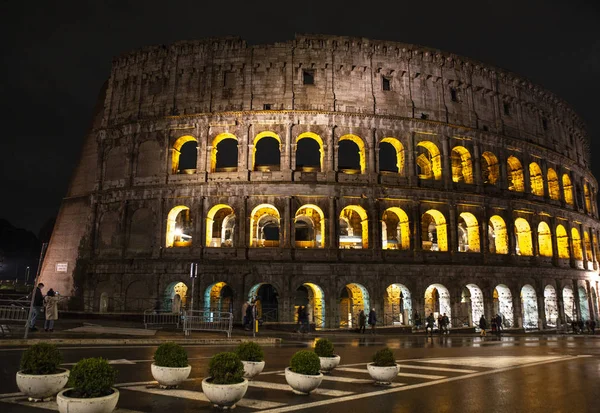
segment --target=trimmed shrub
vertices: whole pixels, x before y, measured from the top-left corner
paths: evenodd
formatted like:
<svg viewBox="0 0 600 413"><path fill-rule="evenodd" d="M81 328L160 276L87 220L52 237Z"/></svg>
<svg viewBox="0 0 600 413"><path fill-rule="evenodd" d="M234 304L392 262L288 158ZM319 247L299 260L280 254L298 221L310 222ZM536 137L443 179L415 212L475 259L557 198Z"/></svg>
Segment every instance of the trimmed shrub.
<svg viewBox="0 0 600 413"><path fill-rule="evenodd" d="M264 360L264 354L261 346L254 342L250 341L246 341L239 344L236 352L240 359L241 360L246 361L259 362Z"/></svg>
<svg viewBox="0 0 600 413"><path fill-rule="evenodd" d="M174 343L162 343L157 349L154 354L154 363L158 366L164 367L179 368L188 366L188 358L187 353L183 347L178 344Z"/></svg>
<svg viewBox="0 0 600 413"><path fill-rule="evenodd" d="M328 339L319 339L316 341L315 348L315 353L320 357L334 357L334 347L332 342Z"/></svg>
<svg viewBox="0 0 600 413"><path fill-rule="evenodd" d="M85 398L103 397L113 393L112 387L115 381L117 373L116 369L109 365L107 360L102 358L86 358L81 360L75 365L71 371L69 378L68 386L75 388L67 394L68 397Z"/></svg>
<svg viewBox="0 0 600 413"><path fill-rule="evenodd" d="M380 350L375 353L373 357L373 364L376 366L382 367L395 366L396 364L395 358L393 353L390 348L385 348Z"/></svg>
<svg viewBox="0 0 600 413"><path fill-rule="evenodd" d="M244 380L243 376L244 372L243 364L237 354L233 352L223 352L217 354L211 358L209 365L209 375L213 378L209 381L213 384L235 384L243 382Z"/></svg>
<svg viewBox="0 0 600 413"><path fill-rule="evenodd" d="M31 346L22 354L20 365L20 369L24 374L39 375L55 374L59 372L59 367L62 362L62 356L56 345L47 343L39 343Z"/></svg>
<svg viewBox="0 0 600 413"><path fill-rule="evenodd" d="M310 375L320 375L320 361L319 357L315 352L306 350L301 350L296 352L292 358L290 363L290 367L291 371L301 374Z"/></svg>

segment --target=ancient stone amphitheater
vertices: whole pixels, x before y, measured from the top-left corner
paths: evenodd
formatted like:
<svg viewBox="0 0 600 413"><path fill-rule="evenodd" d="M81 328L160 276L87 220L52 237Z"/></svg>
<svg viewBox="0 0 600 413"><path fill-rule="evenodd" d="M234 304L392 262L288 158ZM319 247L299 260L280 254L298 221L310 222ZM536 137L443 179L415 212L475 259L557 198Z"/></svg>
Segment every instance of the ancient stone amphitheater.
<svg viewBox="0 0 600 413"><path fill-rule="evenodd" d="M289 42L251 46L237 38L208 39L147 48L115 58L68 192L63 201L41 276L46 285L73 295L72 304L88 311L117 312L191 305L191 263L197 263L194 308L232 311L239 322L244 301L256 297L259 313L265 321L294 324L298 305L307 305L316 328L355 327L358 310L375 308L381 325L412 325L414 314L447 313L454 328L476 324L481 316L502 315L505 327L544 329L598 316L598 184L590 171L589 141L580 118L558 97L520 76L471 59L415 45L348 37L299 35Z"/></svg>

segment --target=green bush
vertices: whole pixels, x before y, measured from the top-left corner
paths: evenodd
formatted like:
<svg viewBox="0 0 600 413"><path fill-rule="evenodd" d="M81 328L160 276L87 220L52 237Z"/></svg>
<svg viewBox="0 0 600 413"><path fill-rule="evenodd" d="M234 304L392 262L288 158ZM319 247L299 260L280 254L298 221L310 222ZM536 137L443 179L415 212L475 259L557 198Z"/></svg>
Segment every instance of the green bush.
<svg viewBox="0 0 600 413"><path fill-rule="evenodd" d="M188 358L187 353L183 347L178 344L174 343L162 343L157 349L154 354L154 362L157 366L177 368L184 367L188 367Z"/></svg>
<svg viewBox="0 0 600 413"><path fill-rule="evenodd" d="M209 365L209 376L212 378L210 382L214 384L235 384L243 382L244 367L241 361L237 354L233 352L223 352L217 354L211 358Z"/></svg>
<svg viewBox="0 0 600 413"><path fill-rule="evenodd" d="M264 354L261 346L254 342L250 341L246 341L239 344L236 352L240 359L241 360L246 361L259 362L264 360Z"/></svg>
<svg viewBox="0 0 600 413"><path fill-rule="evenodd" d="M386 347L386 348L380 350L375 353L373 357L373 362L375 366L385 367L390 366L395 366L396 364L395 358L393 353L390 349Z"/></svg>
<svg viewBox="0 0 600 413"><path fill-rule="evenodd" d="M20 363L20 370L25 374L39 375L54 374L59 372L59 367L62 362L62 356L55 344L39 343L31 346L23 353Z"/></svg>
<svg viewBox="0 0 600 413"><path fill-rule="evenodd" d="M293 372L306 375L320 375L320 362L319 357L314 351L301 350L296 352L292 358L290 364L290 368Z"/></svg>
<svg viewBox="0 0 600 413"><path fill-rule="evenodd" d="M72 368L69 378L68 386L75 388L69 392L68 397L87 398L100 397L109 395L113 392L111 388L114 384L116 378L117 372L112 366L108 364L108 361L102 358L86 358L81 360Z"/></svg>
<svg viewBox="0 0 600 413"><path fill-rule="evenodd" d="M334 355L334 347L332 342L328 339L318 339L316 342L315 349L315 353L320 357L333 357Z"/></svg>

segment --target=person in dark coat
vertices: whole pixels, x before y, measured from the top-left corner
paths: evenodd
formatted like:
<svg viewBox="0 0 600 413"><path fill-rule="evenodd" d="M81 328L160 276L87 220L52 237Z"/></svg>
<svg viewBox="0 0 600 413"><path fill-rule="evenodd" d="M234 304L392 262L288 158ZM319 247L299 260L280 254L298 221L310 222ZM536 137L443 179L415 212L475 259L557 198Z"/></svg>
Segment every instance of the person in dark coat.
<svg viewBox="0 0 600 413"><path fill-rule="evenodd" d="M361 309L361 311L359 313L359 333L365 334L366 324L366 317L365 313L363 309Z"/></svg>
<svg viewBox="0 0 600 413"><path fill-rule="evenodd" d="M43 283L39 283L34 292L33 306L33 310L31 316L30 314L30 318L29 327L30 331L37 331L36 325L37 318L41 313L44 306L44 297L41 290L43 289L44 285Z"/></svg>
<svg viewBox="0 0 600 413"><path fill-rule="evenodd" d="M429 328L431 336L433 336L433 331L435 320L434 314L432 313L430 313L426 320L426 336Z"/></svg>
<svg viewBox="0 0 600 413"><path fill-rule="evenodd" d="M483 314L480 318L479 323L479 327L481 330L480 336L486 336L487 322Z"/></svg>
<svg viewBox="0 0 600 413"><path fill-rule="evenodd" d="M376 313L374 308L373 307L369 313L368 319L368 323L371 327L371 334L375 334L375 328L377 320Z"/></svg>
<svg viewBox="0 0 600 413"><path fill-rule="evenodd" d="M303 306L301 314L301 324L303 332L304 333L309 333L310 331L309 319L307 307Z"/></svg>
<svg viewBox="0 0 600 413"><path fill-rule="evenodd" d="M421 320L420 316L418 312L415 312L413 318L416 329L419 330L421 325Z"/></svg>

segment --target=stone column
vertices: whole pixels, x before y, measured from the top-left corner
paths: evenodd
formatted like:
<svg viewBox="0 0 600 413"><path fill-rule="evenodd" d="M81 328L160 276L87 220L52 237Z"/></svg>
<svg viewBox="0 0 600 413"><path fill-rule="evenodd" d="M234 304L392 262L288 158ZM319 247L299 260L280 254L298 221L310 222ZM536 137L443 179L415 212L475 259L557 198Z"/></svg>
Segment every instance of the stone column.
<svg viewBox="0 0 600 413"><path fill-rule="evenodd" d="M516 254L516 248L515 231L514 220L512 216L510 220L506 221L507 231L508 245L509 251L509 255L515 256Z"/></svg>
<svg viewBox="0 0 600 413"><path fill-rule="evenodd" d="M591 320L597 321L597 316L595 313L594 305L591 292L591 285L589 280L585 280L587 295L588 301L588 305L590 317L590 321Z"/></svg>
<svg viewBox="0 0 600 413"><path fill-rule="evenodd" d="M414 201L411 206L412 210L412 232L413 236L411 237L411 241L415 243L412 246L412 251L422 251L422 242L421 223L420 204L418 201Z"/></svg>
<svg viewBox="0 0 600 413"><path fill-rule="evenodd" d="M410 133L407 142L407 147L405 150L406 157L405 162L405 173L408 178L409 186L417 186L418 179L416 171L417 167L416 162L416 156L414 142L414 133Z"/></svg>
<svg viewBox="0 0 600 413"><path fill-rule="evenodd" d="M558 252L558 244L556 234L556 225L557 227L556 219L553 215L551 218L550 216L550 222L552 226L550 230L552 235L551 239L552 243L552 262L554 266L557 266L559 257Z"/></svg>
<svg viewBox="0 0 600 413"><path fill-rule="evenodd" d="M337 213L336 214L337 207L336 209L337 199L334 197L329 197L329 218L328 235L326 242L328 248L337 250L339 248L338 225L339 225Z"/></svg>
<svg viewBox="0 0 600 413"><path fill-rule="evenodd" d="M485 255L489 254L489 247L488 220L487 207L483 206L481 209L481 219L480 226L481 230L480 243L480 249L481 253Z"/></svg>
<svg viewBox="0 0 600 413"><path fill-rule="evenodd" d="M479 144L478 142L474 142L473 149L473 154L472 163L474 183L476 186L476 192L482 192L483 188L483 184L481 172L481 156Z"/></svg>
<svg viewBox="0 0 600 413"><path fill-rule="evenodd" d="M545 305L544 292L543 289L541 295L536 293L537 302L538 310L538 319L542 321L538 325L538 329L543 330L547 328L547 323L545 311Z"/></svg>
<svg viewBox="0 0 600 413"><path fill-rule="evenodd" d="M559 282L555 280L555 284L557 303L557 307L559 319L561 324L565 324L567 321L564 309L564 301L563 297L562 288L560 288L560 284Z"/></svg>
<svg viewBox="0 0 600 413"><path fill-rule="evenodd" d="M539 224L539 222L538 222L530 227L532 240L532 252L534 257L538 257L540 256L539 247L539 240L538 236L539 236L537 229L537 224ZM533 218L532 221L533 223Z"/></svg>
<svg viewBox="0 0 600 413"><path fill-rule="evenodd" d="M238 236L236 240L236 246L239 248L247 248L249 245L249 218L247 215L247 197L243 196L240 200L240 207L239 214L237 218L237 228Z"/></svg>
<svg viewBox="0 0 600 413"><path fill-rule="evenodd" d="M517 295L511 290L513 301L513 306L514 328L523 328L523 317L522 304L520 295L520 291L517 291Z"/></svg>
<svg viewBox="0 0 600 413"><path fill-rule="evenodd" d="M578 285L577 280L572 280L572 284L574 299L574 303L576 311L577 319L578 320L582 319L581 318L581 311L579 298Z"/></svg>
<svg viewBox="0 0 600 413"><path fill-rule="evenodd" d="M505 156L503 160L499 160L499 171L500 175L498 184L499 188L503 190L507 190L508 188L508 172L506 156Z"/></svg>
<svg viewBox="0 0 600 413"><path fill-rule="evenodd" d="M527 194L531 194L532 192L530 176L529 168L529 164L530 162L529 157L525 156L523 157L523 161L522 168L523 166L524 187L524 192Z"/></svg>
<svg viewBox="0 0 600 413"><path fill-rule="evenodd" d="M448 136L441 136L442 150L442 177L444 184L444 188L447 189L451 188L452 176L450 161L450 154Z"/></svg>
<svg viewBox="0 0 600 413"><path fill-rule="evenodd" d="M212 172L210 169L210 161L212 146L212 142L208 144L208 138L210 135L210 127L206 127L205 133L202 133L202 130L199 126L197 129L197 135L198 139L197 146L197 159L196 163L197 167L197 173Z"/></svg>
<svg viewBox="0 0 600 413"><path fill-rule="evenodd" d="M291 197L285 197L284 204L284 214L283 222L280 221L280 247L286 248L290 248L290 244L291 240L290 237L291 215Z"/></svg>
<svg viewBox="0 0 600 413"><path fill-rule="evenodd" d="M448 232L449 240L448 251L455 253L458 251L458 230L457 215L456 206L453 202L449 202L448 206L449 206Z"/></svg>
<svg viewBox="0 0 600 413"><path fill-rule="evenodd" d="M365 150L368 150L368 153L364 154L368 161L365 169L367 173L372 174L376 173L376 163L375 161L376 157L375 152L376 154L376 131L377 130L373 129L371 135L371 141L368 146L365 141Z"/></svg>

